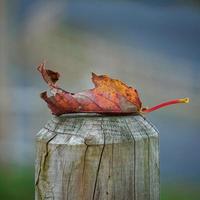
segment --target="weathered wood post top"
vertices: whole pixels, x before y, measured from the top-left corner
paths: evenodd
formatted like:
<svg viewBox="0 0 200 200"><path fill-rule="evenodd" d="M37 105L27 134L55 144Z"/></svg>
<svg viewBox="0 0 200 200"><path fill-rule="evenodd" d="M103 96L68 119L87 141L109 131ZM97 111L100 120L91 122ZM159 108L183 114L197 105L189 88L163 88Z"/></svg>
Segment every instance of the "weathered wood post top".
<svg viewBox="0 0 200 200"><path fill-rule="evenodd" d="M95 114L71 114L52 118L37 135L37 144L35 182L35 198L38 200L43 199L66 200L159 200L159 138L157 130L142 116L107 116Z"/></svg>

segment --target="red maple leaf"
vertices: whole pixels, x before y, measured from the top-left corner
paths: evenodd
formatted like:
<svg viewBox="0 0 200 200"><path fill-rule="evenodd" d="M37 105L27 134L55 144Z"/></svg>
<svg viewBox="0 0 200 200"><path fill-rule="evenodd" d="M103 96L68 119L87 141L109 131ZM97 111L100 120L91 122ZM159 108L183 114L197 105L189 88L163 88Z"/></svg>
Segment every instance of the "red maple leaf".
<svg viewBox="0 0 200 200"><path fill-rule="evenodd" d="M93 73L92 74L92 80L95 86L93 89L87 90L81 92L75 93L71 93L66 91L59 87L58 87L56 83L60 76L60 74L51 70L46 69L44 62L38 66L38 69L46 83L49 85L52 96L48 97L46 91L40 94L41 97L48 105L54 115L59 115L69 113L91 113L114 114L132 114L147 113L158 109L165 106L178 103L189 103L189 98L178 99L172 100L158 105L154 107L148 109L143 107L136 89L132 87L128 86L119 80L113 79L105 75L101 75L99 76Z"/></svg>

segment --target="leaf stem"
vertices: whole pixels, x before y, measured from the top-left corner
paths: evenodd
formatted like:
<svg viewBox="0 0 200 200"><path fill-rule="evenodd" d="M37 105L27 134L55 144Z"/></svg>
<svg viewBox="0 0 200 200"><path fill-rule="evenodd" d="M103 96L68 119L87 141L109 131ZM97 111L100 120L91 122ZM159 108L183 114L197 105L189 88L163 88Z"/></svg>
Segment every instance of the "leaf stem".
<svg viewBox="0 0 200 200"><path fill-rule="evenodd" d="M190 99L189 101L189 98L180 98L182 99L177 99L168 101L157 105L151 108L143 108L141 109L141 113L145 113L143 114L148 113L154 111L163 107L165 107L173 104L182 103L189 103Z"/></svg>

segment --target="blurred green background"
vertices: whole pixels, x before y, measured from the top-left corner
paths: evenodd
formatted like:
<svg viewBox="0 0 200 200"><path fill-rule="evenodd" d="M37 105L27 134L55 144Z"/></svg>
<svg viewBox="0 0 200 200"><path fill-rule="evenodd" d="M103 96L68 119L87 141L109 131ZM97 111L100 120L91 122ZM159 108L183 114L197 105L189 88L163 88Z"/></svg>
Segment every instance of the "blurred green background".
<svg viewBox="0 0 200 200"><path fill-rule="evenodd" d="M176 105L152 113L147 116L157 127L160 132L161 182L161 200L200 200L200 114L200 13L200 1L168 0L156 0L152 1L142 0L117 1L105 0L82 1L78 0L64 1L20 0L12 1L0 0L0 44L1 49L0 56L0 90L1 94L0 103L0 199L6 200L13 199L34 199L34 155L35 135L44 125L51 116L47 107L38 96L41 91L46 90L46 86L36 70L36 66L45 60L49 61L47 65L53 69L60 72L62 76L60 85L67 90L74 92L93 87L90 80L90 73L106 74L122 80L128 84L137 88L140 94L144 106L151 106L166 100L187 96L191 98L191 103L187 105Z"/></svg>

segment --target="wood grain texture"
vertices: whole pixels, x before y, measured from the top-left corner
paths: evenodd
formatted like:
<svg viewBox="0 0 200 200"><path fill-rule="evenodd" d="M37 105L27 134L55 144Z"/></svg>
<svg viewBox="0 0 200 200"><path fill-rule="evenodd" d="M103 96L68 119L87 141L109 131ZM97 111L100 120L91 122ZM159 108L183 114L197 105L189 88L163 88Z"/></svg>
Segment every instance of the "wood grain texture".
<svg viewBox="0 0 200 200"><path fill-rule="evenodd" d="M145 119L141 116L118 116L86 115L74 114L60 117L53 117L37 135L36 156L35 189L36 189L35 198L37 200L45 199L66 200L159 200L159 138L157 130Z"/></svg>

